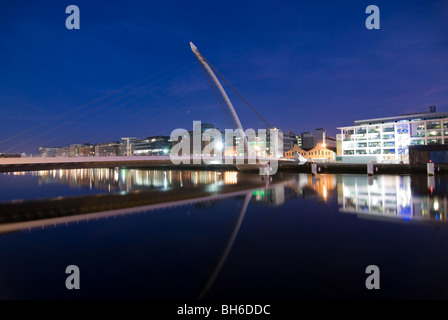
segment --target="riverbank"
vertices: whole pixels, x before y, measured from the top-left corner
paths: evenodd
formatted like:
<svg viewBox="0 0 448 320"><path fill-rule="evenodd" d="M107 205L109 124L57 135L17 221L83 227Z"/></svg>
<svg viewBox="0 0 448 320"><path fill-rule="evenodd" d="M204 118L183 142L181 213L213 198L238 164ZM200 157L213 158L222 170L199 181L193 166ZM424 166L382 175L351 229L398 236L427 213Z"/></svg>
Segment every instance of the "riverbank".
<svg viewBox="0 0 448 320"><path fill-rule="evenodd" d="M235 171L239 171L235 164L184 164L174 165L169 157L92 157L90 158L32 158L0 159L0 172L38 171L43 170L94 168L122 168L137 169L170 170L189 170L226 171L230 170ZM427 173L427 164L373 164L374 174L406 174ZM367 174L367 164L341 163L316 163L316 173L340 173ZM295 162L278 160L278 171L305 173L312 173L311 167L311 163L299 164ZM442 173L448 173L448 164L435 164L435 174Z"/></svg>

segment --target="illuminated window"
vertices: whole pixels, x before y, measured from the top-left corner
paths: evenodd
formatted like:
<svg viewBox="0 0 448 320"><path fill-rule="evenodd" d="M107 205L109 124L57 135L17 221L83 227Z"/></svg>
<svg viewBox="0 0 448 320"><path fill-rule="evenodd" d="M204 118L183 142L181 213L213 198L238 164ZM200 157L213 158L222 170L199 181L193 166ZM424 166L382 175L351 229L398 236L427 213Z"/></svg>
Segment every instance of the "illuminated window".
<svg viewBox="0 0 448 320"><path fill-rule="evenodd" d="M354 130L352 129L344 129L343 132L343 136L344 136L343 140L346 141L354 140L353 139Z"/></svg>
<svg viewBox="0 0 448 320"><path fill-rule="evenodd" d="M428 139L427 142L428 145L433 144L442 144L442 139Z"/></svg>
<svg viewBox="0 0 448 320"><path fill-rule="evenodd" d="M426 128L427 126L427 130L435 129L439 129L441 128L441 124L440 121L430 121L432 122L428 122Z"/></svg>
<svg viewBox="0 0 448 320"><path fill-rule="evenodd" d="M427 131L427 137L432 137L436 136L437 137L442 135L441 130L430 130L432 131Z"/></svg>
<svg viewBox="0 0 448 320"><path fill-rule="evenodd" d="M410 144L413 145L425 145L425 141L424 139L420 139L418 140L411 140Z"/></svg>
<svg viewBox="0 0 448 320"><path fill-rule="evenodd" d="M372 133L378 133L380 132L380 128L379 126L375 126L373 127L369 127L369 131L367 132Z"/></svg>
<svg viewBox="0 0 448 320"><path fill-rule="evenodd" d="M365 142L361 142L363 143L358 143L357 146L359 148L363 148L367 147L367 143Z"/></svg>

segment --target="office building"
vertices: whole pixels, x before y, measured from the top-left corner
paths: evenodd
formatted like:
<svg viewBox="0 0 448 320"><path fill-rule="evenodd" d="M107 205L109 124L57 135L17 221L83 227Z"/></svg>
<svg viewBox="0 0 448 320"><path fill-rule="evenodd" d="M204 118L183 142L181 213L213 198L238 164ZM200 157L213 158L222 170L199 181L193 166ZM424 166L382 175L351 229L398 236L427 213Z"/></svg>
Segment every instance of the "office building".
<svg viewBox="0 0 448 320"><path fill-rule="evenodd" d="M84 144L71 144L70 147L69 156L72 157L87 157L94 156L95 154L95 146L86 143Z"/></svg>
<svg viewBox="0 0 448 320"><path fill-rule="evenodd" d="M145 139L140 140L136 140L132 145L133 155L146 155L150 156L161 155L170 155L172 143L169 136L152 136Z"/></svg>
<svg viewBox="0 0 448 320"><path fill-rule="evenodd" d="M98 156L104 157L105 156L118 156L122 155L121 152L122 149L121 144L119 141L111 141L113 142L104 143L100 143L95 145L95 155Z"/></svg>
<svg viewBox="0 0 448 320"><path fill-rule="evenodd" d="M302 148L306 149L310 149L314 147L315 145L315 135L313 134L309 131L305 132L304 131L301 135Z"/></svg>
<svg viewBox="0 0 448 320"><path fill-rule="evenodd" d="M284 152L285 152L292 149L294 146L295 145L301 146L301 137L293 132L292 131L288 131L284 133L283 134L283 148ZM299 142L300 140L300 144Z"/></svg>
<svg viewBox="0 0 448 320"><path fill-rule="evenodd" d="M348 163L365 163L369 162L382 163L409 163L409 145L416 145L448 144L448 112L438 113L435 106L431 106L429 112L423 112L390 117L354 121L356 122L353 126L345 127L340 127L341 133L341 161Z"/></svg>

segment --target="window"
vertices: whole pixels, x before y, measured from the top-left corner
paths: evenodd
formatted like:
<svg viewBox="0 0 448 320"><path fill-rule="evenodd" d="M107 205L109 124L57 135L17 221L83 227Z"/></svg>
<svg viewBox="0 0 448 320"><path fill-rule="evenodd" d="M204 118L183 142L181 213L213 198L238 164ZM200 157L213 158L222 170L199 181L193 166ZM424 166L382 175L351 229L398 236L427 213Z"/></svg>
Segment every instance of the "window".
<svg viewBox="0 0 448 320"><path fill-rule="evenodd" d="M344 155L354 155L354 150L344 150Z"/></svg>
<svg viewBox="0 0 448 320"><path fill-rule="evenodd" d="M380 140L381 138L381 137L380 133L372 133L370 134L369 135L369 140Z"/></svg>
<svg viewBox="0 0 448 320"><path fill-rule="evenodd" d="M446 136L447 138L448 134L448 130L445 130L444 132L444 136Z"/></svg>
<svg viewBox="0 0 448 320"><path fill-rule="evenodd" d="M430 121L432 122L427 122L427 130L436 129L441 129L441 125L440 121Z"/></svg>
<svg viewBox="0 0 448 320"><path fill-rule="evenodd" d="M393 125L391 126L387 126L383 127L383 132L394 132L394 127Z"/></svg>
<svg viewBox="0 0 448 320"><path fill-rule="evenodd" d="M371 149L369 150L369 154L381 154L381 149L377 148L378 149Z"/></svg>
<svg viewBox="0 0 448 320"><path fill-rule="evenodd" d="M361 150L357 150L356 153L359 154L367 154L367 151L364 149L359 149Z"/></svg>
<svg viewBox="0 0 448 320"><path fill-rule="evenodd" d="M433 144L442 144L442 139L428 139L427 142L428 145Z"/></svg>
<svg viewBox="0 0 448 320"><path fill-rule="evenodd" d="M395 154L395 149L384 149L383 152L385 154Z"/></svg>
<svg viewBox="0 0 448 320"><path fill-rule="evenodd" d="M380 147L381 145L381 143L379 142L369 142L369 147Z"/></svg>
<svg viewBox="0 0 448 320"><path fill-rule="evenodd" d="M365 142L360 142L362 143L358 143L357 146L359 148L366 148L367 147L367 143Z"/></svg>
<svg viewBox="0 0 448 320"><path fill-rule="evenodd" d="M423 131L418 131L412 136L415 137L423 137L425 136L425 132Z"/></svg>
<svg viewBox="0 0 448 320"><path fill-rule="evenodd" d="M369 127L369 131L367 132L372 133L378 133L380 132L380 128L379 126L375 126L373 127Z"/></svg>
<svg viewBox="0 0 448 320"><path fill-rule="evenodd" d="M391 141L392 142L385 142L383 143L383 147L393 147L395 146L395 142Z"/></svg>
<svg viewBox="0 0 448 320"><path fill-rule="evenodd" d="M394 139L395 137L395 135L393 134L385 134L384 136L383 134L383 139L386 140Z"/></svg>
<svg viewBox="0 0 448 320"><path fill-rule="evenodd" d="M418 140L411 140L410 144L413 145L425 145L425 141L424 139L420 139Z"/></svg>
<svg viewBox="0 0 448 320"><path fill-rule="evenodd" d="M433 130L425 132L427 133L427 137L437 137L442 135L441 132L441 130Z"/></svg>
<svg viewBox="0 0 448 320"><path fill-rule="evenodd" d="M425 124L423 123L411 123L411 137L424 137Z"/></svg>
<svg viewBox="0 0 448 320"><path fill-rule="evenodd" d="M444 121L443 127L444 129L448 129L448 121Z"/></svg>
<svg viewBox="0 0 448 320"><path fill-rule="evenodd" d="M343 130L344 141L348 141L353 140L353 138L354 130L352 129L347 129Z"/></svg>
<svg viewBox="0 0 448 320"><path fill-rule="evenodd" d="M409 132L408 125L406 124L398 124L396 125L397 131L397 133L400 134L408 134Z"/></svg>

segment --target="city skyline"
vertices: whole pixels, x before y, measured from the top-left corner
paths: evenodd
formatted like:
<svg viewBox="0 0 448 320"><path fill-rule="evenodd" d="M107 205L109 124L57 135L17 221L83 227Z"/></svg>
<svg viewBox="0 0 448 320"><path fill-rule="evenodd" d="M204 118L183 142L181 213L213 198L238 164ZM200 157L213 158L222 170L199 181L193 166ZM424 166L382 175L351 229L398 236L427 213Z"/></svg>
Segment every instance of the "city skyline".
<svg viewBox="0 0 448 320"><path fill-rule="evenodd" d="M85 142L96 143L116 140L124 136L168 135L176 128L190 129L192 121L197 120L224 128L234 127L224 114L189 46L189 41L193 41L204 55L269 122L285 131L290 130L298 134L322 127L335 136L337 127L352 125L355 120L423 111L430 105L436 105L439 111L447 111L448 87L446 83L448 38L446 34L448 5L441 1L386 2L376 1L381 13L381 30L368 30L365 26L367 1L334 3L322 2L320 6L286 1L256 3L245 1L240 3L162 2L114 4L95 4L76 0L80 10L81 29L67 31L65 24L67 3L19 1L0 5L1 19L0 66L3 70L0 97L3 113L0 134L0 151L36 153L40 145L67 145ZM238 98L231 96L244 127L257 129L265 127Z"/></svg>

